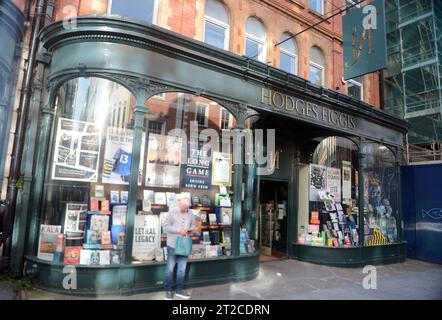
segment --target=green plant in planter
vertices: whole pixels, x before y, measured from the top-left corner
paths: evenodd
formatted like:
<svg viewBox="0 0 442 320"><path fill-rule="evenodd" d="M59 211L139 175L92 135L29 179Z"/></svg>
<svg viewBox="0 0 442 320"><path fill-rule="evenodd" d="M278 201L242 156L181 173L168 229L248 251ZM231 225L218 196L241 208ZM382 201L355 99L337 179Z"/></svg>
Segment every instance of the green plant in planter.
<svg viewBox="0 0 442 320"><path fill-rule="evenodd" d="M16 183L16 185L17 189L21 190L22 192L24 188L24 181L23 177L20 177Z"/></svg>
<svg viewBox="0 0 442 320"><path fill-rule="evenodd" d="M28 298L28 291L33 288L32 287L32 282L27 279L22 279L14 281L12 286L14 294L14 299L17 300L27 300Z"/></svg>

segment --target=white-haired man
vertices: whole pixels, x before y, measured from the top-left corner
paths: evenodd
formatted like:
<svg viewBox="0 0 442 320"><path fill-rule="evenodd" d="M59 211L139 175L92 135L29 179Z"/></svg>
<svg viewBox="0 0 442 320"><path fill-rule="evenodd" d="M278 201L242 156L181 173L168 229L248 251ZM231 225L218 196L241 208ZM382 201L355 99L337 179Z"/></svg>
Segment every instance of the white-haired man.
<svg viewBox="0 0 442 320"><path fill-rule="evenodd" d="M190 299L190 295L184 290L184 284L185 274L188 257L175 255L176 236L190 236L195 227L195 219L193 215L189 210L190 204L190 198L181 195L177 197L178 207L170 208L169 212L166 217L163 227L167 235L167 263L165 273L165 278L164 282L165 286L165 299L169 300L173 299L174 271L175 265L177 265L177 279L175 295L184 299Z"/></svg>

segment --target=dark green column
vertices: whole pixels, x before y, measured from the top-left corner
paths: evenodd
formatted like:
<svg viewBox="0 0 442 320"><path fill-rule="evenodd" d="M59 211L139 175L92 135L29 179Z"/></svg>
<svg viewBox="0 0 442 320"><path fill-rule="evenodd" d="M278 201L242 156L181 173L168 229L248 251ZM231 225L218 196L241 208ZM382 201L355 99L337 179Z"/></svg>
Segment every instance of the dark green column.
<svg viewBox="0 0 442 320"><path fill-rule="evenodd" d="M52 107L52 99L48 99L48 103L44 107L42 111L40 130L40 134L37 141L38 147L34 178L34 183L32 188L31 203L32 204L31 209L30 223L28 237L28 243L26 253L34 255L36 254L39 232L39 228L41 217L41 204L44 188L44 183L49 152L50 137L53 125L54 117L54 111Z"/></svg>
<svg viewBox="0 0 442 320"><path fill-rule="evenodd" d="M237 119L237 129L238 133L236 136L238 141L234 141L234 152L241 152L242 163L233 165L234 169L233 181L234 193L233 201L234 205L233 211L232 234L232 254L236 256L240 255L240 233L242 213L242 203L243 181L244 151L244 140L242 134L241 134L245 127L246 114L247 108L242 104L239 108Z"/></svg>
<svg viewBox="0 0 442 320"><path fill-rule="evenodd" d="M359 215L358 219L359 229L359 245L360 247L364 246L364 209L365 205L364 194L364 174L366 167L366 156L363 149L364 149L365 144L360 142L358 153L359 162L358 175L358 186L359 208Z"/></svg>
<svg viewBox="0 0 442 320"><path fill-rule="evenodd" d="M403 221L402 207L401 188L401 166L402 150L398 149L396 150L395 157L396 155L395 167L397 178L397 213L396 217L397 235L397 240L398 242L402 242L403 236L403 227L402 229Z"/></svg>
<svg viewBox="0 0 442 320"><path fill-rule="evenodd" d="M11 270L16 276L22 270L21 266L23 262L23 257L25 250L25 239L26 239L29 211L31 204L31 198L33 194L33 171L35 152L37 145L35 142L35 138L37 135L41 102L42 98L42 83L45 67L44 63L39 63L36 68L36 72L33 83L33 94L31 99L28 119L29 121L26 132L24 151L21 166L21 171L23 175L24 185L24 189L18 193L14 223L14 228L12 240L11 266ZM41 164L41 167L45 167L45 164ZM49 105L49 101L45 104Z"/></svg>
<svg viewBox="0 0 442 320"><path fill-rule="evenodd" d="M140 159L141 153L142 136L144 129L144 117L148 110L144 105L144 100L138 99L137 105L134 110L134 117L135 121L134 128L134 136L132 154L131 170L129 190L128 206L126 220L126 225L124 247L124 263L130 263L132 260L132 252L134 229L135 219L137 204L137 197L138 183Z"/></svg>

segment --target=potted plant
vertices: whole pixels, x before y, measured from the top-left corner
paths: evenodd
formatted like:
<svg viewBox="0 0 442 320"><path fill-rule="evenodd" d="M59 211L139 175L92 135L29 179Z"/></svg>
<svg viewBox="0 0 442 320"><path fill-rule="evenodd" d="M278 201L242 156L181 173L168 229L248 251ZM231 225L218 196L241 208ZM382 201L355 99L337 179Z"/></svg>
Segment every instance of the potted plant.
<svg viewBox="0 0 442 320"><path fill-rule="evenodd" d="M15 280L12 286L14 295L14 300L27 300L28 298L28 292L32 287L32 283L27 279L25 279Z"/></svg>

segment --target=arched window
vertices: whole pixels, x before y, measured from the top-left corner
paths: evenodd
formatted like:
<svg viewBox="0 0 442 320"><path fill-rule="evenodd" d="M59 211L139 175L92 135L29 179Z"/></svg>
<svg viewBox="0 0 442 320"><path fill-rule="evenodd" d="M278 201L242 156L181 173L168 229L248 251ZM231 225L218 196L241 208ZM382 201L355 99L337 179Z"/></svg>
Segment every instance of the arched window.
<svg viewBox="0 0 442 320"><path fill-rule="evenodd" d="M157 10L158 6L158 0L109 0L108 5L108 13L136 19L142 20L149 23L156 23Z"/></svg>
<svg viewBox="0 0 442 320"><path fill-rule="evenodd" d="M266 31L263 25L258 19L253 17L248 17L246 25L246 42L245 55L250 58L255 59L262 62L266 62Z"/></svg>
<svg viewBox="0 0 442 320"><path fill-rule="evenodd" d="M319 85L324 86L325 70L325 66L324 57L320 49L316 47L312 47L310 51L310 81L315 84Z"/></svg>
<svg viewBox="0 0 442 320"><path fill-rule="evenodd" d="M324 0L309 0L309 8L321 14L324 14Z"/></svg>
<svg viewBox="0 0 442 320"><path fill-rule="evenodd" d="M283 33L281 37L281 41L288 40L280 45L280 69L293 74L297 74L297 47L295 41L292 39L288 39L292 36L287 33Z"/></svg>
<svg viewBox="0 0 442 320"><path fill-rule="evenodd" d="M220 1L214 0L207 0L205 10L204 38L204 42L222 49L229 50L229 17L228 12L224 5Z"/></svg>

